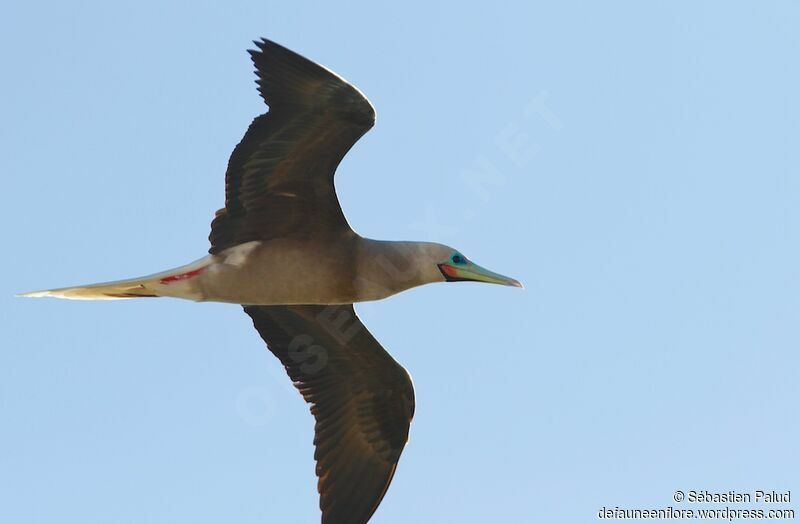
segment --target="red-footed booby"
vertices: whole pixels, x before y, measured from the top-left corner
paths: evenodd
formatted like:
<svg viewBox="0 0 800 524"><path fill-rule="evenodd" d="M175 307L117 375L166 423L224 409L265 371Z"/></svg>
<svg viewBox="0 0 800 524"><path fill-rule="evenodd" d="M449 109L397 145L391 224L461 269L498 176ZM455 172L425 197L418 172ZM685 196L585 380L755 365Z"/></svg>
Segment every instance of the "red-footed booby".
<svg viewBox="0 0 800 524"><path fill-rule="evenodd" d="M190 264L143 278L28 293L20 296L96 300L167 297L241 304L270 350L278 357L316 419L314 445L323 524L367 523L387 491L407 439L415 404L413 386L408 373L378 343L356 316L352 303L381 299L418 285L437 282L472 281L522 287L518 281L481 268L455 249L437 243L380 241L361 237L351 229L340 207L334 187L334 173L344 154L375 124L375 109L360 91L333 72L265 38L249 51L256 68L259 92L270 109L255 119L232 154L226 171L226 206L217 212L211 226L209 255Z"/></svg>

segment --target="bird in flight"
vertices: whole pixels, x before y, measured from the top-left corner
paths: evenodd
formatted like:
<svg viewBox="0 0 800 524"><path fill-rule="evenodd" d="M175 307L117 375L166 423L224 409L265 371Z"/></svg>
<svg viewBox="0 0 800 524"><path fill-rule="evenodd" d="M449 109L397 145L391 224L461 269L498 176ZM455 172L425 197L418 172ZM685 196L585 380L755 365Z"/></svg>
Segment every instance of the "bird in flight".
<svg viewBox="0 0 800 524"><path fill-rule="evenodd" d="M165 297L241 304L271 352L278 358L315 416L315 455L322 524L356 524L368 522L387 491L408 436L415 405L412 382L406 370L387 353L356 316L353 303L377 300L420 285L438 282L473 281L523 287L515 280L482 268L451 247L431 242L383 241L361 237L351 229L341 209L334 187L334 173L343 156L375 123L375 109L359 90L331 71L271 41L262 38L249 52L256 68L258 89L269 110L255 118L229 159L225 181L225 207L217 212L211 224L209 255L187 265L145 277L105 283L27 293L20 296L96 300Z"/></svg>

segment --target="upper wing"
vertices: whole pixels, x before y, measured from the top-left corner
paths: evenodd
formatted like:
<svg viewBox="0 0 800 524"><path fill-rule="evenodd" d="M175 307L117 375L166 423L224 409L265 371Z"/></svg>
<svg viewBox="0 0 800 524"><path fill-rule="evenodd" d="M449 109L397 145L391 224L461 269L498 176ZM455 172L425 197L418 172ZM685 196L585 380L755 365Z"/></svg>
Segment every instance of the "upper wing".
<svg viewBox="0 0 800 524"><path fill-rule="evenodd" d="M410 376L378 343L356 316L352 305L337 305L327 306L304 305L300 306L245 306L245 310L252 318L256 328L271 350L281 361L295 385L307 401L316 420L314 444L323 524L358 524L367 522L376 509L386 492L407 439L414 408L414 393Z"/></svg>
<svg viewBox="0 0 800 524"><path fill-rule="evenodd" d="M249 51L256 68L260 93L269 107L269 111L255 119L231 155L226 174L226 207L218 211L211 225L210 241L212 254L243 242L290 236L334 235L351 232L336 197L333 180L335 170L342 158L358 139L375 124L375 110L360 91L332 72L273 42L264 39L255 43L258 49Z"/></svg>

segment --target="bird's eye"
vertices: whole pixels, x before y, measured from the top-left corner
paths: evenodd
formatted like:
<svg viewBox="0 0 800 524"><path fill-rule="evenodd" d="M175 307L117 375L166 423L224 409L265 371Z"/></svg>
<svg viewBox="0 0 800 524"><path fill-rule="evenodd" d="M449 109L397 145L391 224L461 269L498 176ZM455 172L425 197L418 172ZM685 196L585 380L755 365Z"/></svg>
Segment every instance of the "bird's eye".
<svg viewBox="0 0 800 524"><path fill-rule="evenodd" d="M467 261L466 260L462 255L458 254L454 254L451 259L454 264L463 264Z"/></svg>

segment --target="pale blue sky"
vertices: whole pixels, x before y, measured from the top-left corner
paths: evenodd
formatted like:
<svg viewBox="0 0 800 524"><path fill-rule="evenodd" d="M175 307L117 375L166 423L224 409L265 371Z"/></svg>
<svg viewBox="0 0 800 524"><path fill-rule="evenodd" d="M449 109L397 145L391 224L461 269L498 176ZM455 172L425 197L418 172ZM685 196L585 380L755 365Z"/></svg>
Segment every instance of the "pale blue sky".
<svg viewBox="0 0 800 524"><path fill-rule="evenodd" d="M312 445L313 418L238 306L159 300L89 303L12 298L19 291L137 276L188 262L205 254L209 222L223 201L223 176L228 155L262 105L245 48L264 35L328 66L360 87L378 108L378 125L348 154L336 178L342 204L356 231L375 238L437 240L455 246L478 263L524 281L526 290L465 284L434 285L357 308L368 327L414 378L418 405L408 446L375 523L591 522L601 506L665 508L676 490L800 490L798 383L800 336L800 72L800 4L793 2L522 2L504 8L487 4L405 2L379 7L373 3L144 2L14 2L0 17L0 166L5 188L0 219L4 227L0 308L4 336L0 361L0 521L19 523L302 523L318 521Z"/></svg>

